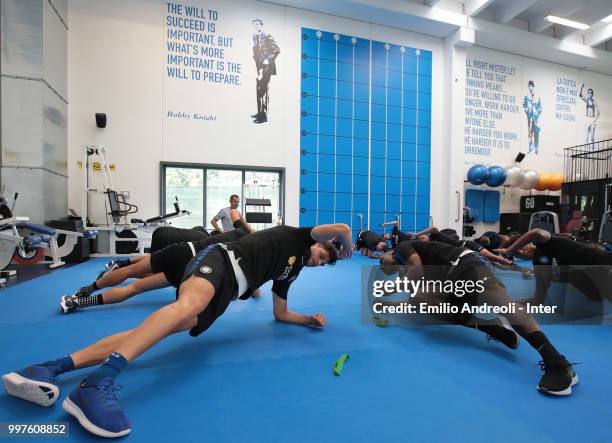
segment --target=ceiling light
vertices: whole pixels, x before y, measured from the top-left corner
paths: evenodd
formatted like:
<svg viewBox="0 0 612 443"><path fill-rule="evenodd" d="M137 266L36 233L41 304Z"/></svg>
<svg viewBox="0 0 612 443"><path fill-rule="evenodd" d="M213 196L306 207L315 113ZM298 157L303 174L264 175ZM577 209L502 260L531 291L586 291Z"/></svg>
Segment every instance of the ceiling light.
<svg viewBox="0 0 612 443"><path fill-rule="evenodd" d="M581 30L585 30L590 28L590 25L583 23L567 19L552 15L548 15L545 19L546 21L558 24Z"/></svg>
<svg viewBox="0 0 612 443"><path fill-rule="evenodd" d="M607 23L612 23L612 14L602 19L601 21Z"/></svg>

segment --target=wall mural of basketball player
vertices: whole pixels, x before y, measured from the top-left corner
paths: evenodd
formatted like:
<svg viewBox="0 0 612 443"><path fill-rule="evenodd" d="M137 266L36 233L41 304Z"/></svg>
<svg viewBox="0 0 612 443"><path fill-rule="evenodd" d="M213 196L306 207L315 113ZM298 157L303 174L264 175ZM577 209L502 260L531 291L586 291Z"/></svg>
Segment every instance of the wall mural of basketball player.
<svg viewBox="0 0 612 443"><path fill-rule="evenodd" d="M257 74L256 90L257 106L257 113L251 116L257 124L265 123L268 119L269 105L269 83L272 75L277 75L275 61L280 52L280 50L273 37L263 30L263 21L259 17L251 21L255 29L253 36L253 60L254 58Z"/></svg>
<svg viewBox="0 0 612 443"><path fill-rule="evenodd" d="M594 92L592 88L587 89L587 93L586 96L583 94L585 85L582 84L579 95L581 99L585 102L586 106L586 143L595 143L595 132L598 119L600 115L600 111L597 102L594 98Z"/></svg>
<svg viewBox="0 0 612 443"><path fill-rule="evenodd" d="M533 152L538 155L540 135L541 129L539 121L543 109L541 99L535 92L535 86L533 81L529 79L528 86L528 93L524 96L523 103L523 108L527 118L528 125L529 153Z"/></svg>

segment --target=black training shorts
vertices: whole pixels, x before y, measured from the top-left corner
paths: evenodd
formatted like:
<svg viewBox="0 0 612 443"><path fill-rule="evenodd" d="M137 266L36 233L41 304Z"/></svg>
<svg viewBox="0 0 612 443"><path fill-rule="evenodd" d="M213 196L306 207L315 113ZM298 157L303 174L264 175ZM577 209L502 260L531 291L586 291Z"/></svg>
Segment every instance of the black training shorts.
<svg viewBox="0 0 612 443"><path fill-rule="evenodd" d="M183 278L183 282L193 276L206 279L212 284L215 290L215 294L209 304L198 316L198 324L190 330L189 334L194 337L205 331L213 324L216 319L224 313L232 300L236 297L238 290L238 286L232 265L226 251L217 244L213 244L200 251L189 263L186 268ZM180 286L177 290L177 299L180 292Z"/></svg>
<svg viewBox="0 0 612 443"><path fill-rule="evenodd" d="M199 241L209 238L208 233L193 229L185 229L167 226L157 228L153 233L152 236L150 251L151 254L164 248L171 245L184 242Z"/></svg>
<svg viewBox="0 0 612 443"><path fill-rule="evenodd" d="M180 243L168 246L150 255L150 261L152 272L155 273L163 272L167 280L172 286L177 287L180 285L186 267L189 262L195 255L195 249L188 243Z"/></svg>

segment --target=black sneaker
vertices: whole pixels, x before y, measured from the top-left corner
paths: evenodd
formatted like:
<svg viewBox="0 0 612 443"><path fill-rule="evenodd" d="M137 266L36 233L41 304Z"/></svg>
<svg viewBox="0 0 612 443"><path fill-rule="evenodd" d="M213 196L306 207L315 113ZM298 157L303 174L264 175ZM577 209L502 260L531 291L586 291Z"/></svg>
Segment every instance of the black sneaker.
<svg viewBox="0 0 612 443"><path fill-rule="evenodd" d="M546 361L540 361L539 363L543 373L542 377L537 387L538 390L547 394L559 396L569 396L572 392L572 387L579 383L579 378L572 365L563 357Z"/></svg>
<svg viewBox="0 0 612 443"><path fill-rule="evenodd" d="M62 311L64 314L68 313L73 312L78 309L79 304L78 303L78 297L74 296L65 295L61 297L60 303L60 307Z"/></svg>
<svg viewBox="0 0 612 443"><path fill-rule="evenodd" d="M121 267L121 265L116 261L112 261L105 264L105 268L98 276L96 280L100 279L101 278L108 273L113 271Z"/></svg>
<svg viewBox="0 0 612 443"><path fill-rule="evenodd" d="M498 329L498 333L494 335L488 334L487 337L487 341L493 340L497 342L500 342L506 346L511 349L518 349L520 341L520 337L518 333L513 329L506 318L502 316L497 316L495 320L499 327Z"/></svg>
<svg viewBox="0 0 612 443"><path fill-rule="evenodd" d="M77 298L81 298L90 296L94 291L95 290L91 288L91 285L87 286L85 286L76 291L72 296Z"/></svg>

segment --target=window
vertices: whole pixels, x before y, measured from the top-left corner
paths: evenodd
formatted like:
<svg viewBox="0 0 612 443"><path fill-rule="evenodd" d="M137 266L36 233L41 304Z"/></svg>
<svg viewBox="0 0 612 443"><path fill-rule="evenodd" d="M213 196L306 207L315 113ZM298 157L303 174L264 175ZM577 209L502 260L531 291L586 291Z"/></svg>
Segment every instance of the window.
<svg viewBox="0 0 612 443"><path fill-rule="evenodd" d="M246 171L245 172L244 198L270 199L271 204L271 208L249 207L249 211L259 211L266 212L270 211L272 214L273 225L278 221L283 222L283 217L280 210L280 172Z"/></svg>
<svg viewBox="0 0 612 443"><path fill-rule="evenodd" d="M240 209L242 208L242 171L238 170L230 170L206 169L206 196L207 208L205 222L206 228L212 228L210 221L221 209L229 206L229 200L231 195L239 195L241 204Z"/></svg>
<svg viewBox="0 0 612 443"><path fill-rule="evenodd" d="M172 220L172 225L178 227L191 228L202 224L204 209L203 192L204 194L204 171L201 169L177 167L174 167L165 169L164 192L164 213L170 213L175 211L174 207L175 197L179 199L181 208L189 210L192 213L188 216L182 217Z"/></svg>
<svg viewBox="0 0 612 443"><path fill-rule="evenodd" d="M161 179L162 187L161 192L162 204L166 213L175 211L173 205L176 196L180 200L181 208L191 211L191 215L172 220L172 226L190 228L196 226L204 226L208 229L213 229L210 220L223 208L229 206L229 199L232 194L240 196L240 205L238 209L245 215L245 198L271 199L271 207L248 207L249 212L271 212L274 226L278 220L284 221L283 186L283 178L284 170L280 168L270 168L169 163L161 162ZM256 229L263 229L272 225L259 224L252 226Z"/></svg>

